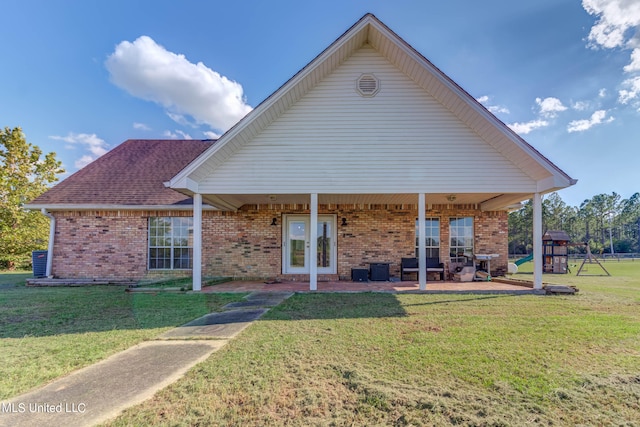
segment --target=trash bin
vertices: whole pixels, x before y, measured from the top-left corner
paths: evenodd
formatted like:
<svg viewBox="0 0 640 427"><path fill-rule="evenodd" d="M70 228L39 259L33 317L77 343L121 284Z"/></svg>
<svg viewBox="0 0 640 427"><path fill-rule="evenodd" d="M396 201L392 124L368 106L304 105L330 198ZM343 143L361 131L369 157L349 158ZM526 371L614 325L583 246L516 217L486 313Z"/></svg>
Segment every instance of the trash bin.
<svg viewBox="0 0 640 427"><path fill-rule="evenodd" d="M46 277L46 273L47 259L48 251L44 250L37 251L32 251L32 262L33 276L36 278Z"/></svg>
<svg viewBox="0 0 640 427"><path fill-rule="evenodd" d="M389 281L390 274L389 273L389 263L370 263L370 280L375 281Z"/></svg>
<svg viewBox="0 0 640 427"><path fill-rule="evenodd" d="M352 281L357 282L367 282L368 280L368 271L367 269L359 268L352 268L351 271L351 275Z"/></svg>

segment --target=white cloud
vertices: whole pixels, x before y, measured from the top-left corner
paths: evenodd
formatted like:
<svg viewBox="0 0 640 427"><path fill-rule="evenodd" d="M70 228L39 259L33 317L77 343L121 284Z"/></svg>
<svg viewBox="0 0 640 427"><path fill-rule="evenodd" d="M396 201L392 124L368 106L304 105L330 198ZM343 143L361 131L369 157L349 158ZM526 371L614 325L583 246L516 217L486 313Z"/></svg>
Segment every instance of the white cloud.
<svg viewBox="0 0 640 427"><path fill-rule="evenodd" d="M601 47L611 49L615 48L628 49L633 49L630 56L630 63L623 67L624 72L631 73L640 72L640 1L636 0L582 0L582 6L588 13L598 18L590 31L588 38L590 47L595 48ZM623 104L627 104L638 96L637 90L625 88L619 91L618 101ZM629 86L629 79L622 84Z"/></svg>
<svg viewBox="0 0 640 427"><path fill-rule="evenodd" d="M91 163L95 160L92 156L88 155L83 155L82 157L74 162L74 166L78 169L81 169Z"/></svg>
<svg viewBox="0 0 640 427"><path fill-rule="evenodd" d="M203 132L207 139L211 139L216 140L220 138L221 136L221 135L214 132L208 131L204 131L206 132Z"/></svg>
<svg viewBox="0 0 640 427"><path fill-rule="evenodd" d="M625 72L631 73L632 72L640 71L640 48L637 48L632 51L630 64L629 64L623 68Z"/></svg>
<svg viewBox="0 0 640 427"><path fill-rule="evenodd" d="M588 109L590 105L591 104L587 101L576 101L572 106L573 109L579 111L583 111Z"/></svg>
<svg viewBox="0 0 640 427"><path fill-rule="evenodd" d="M557 98L552 97L548 97L543 99L539 98L536 98L536 102L540 108L540 114L545 117L552 118L556 117L558 113L567 110L567 107L563 105L561 101Z"/></svg>
<svg viewBox="0 0 640 427"><path fill-rule="evenodd" d="M476 100L488 109L491 113L496 114L508 114L510 113L509 109L503 106L497 105L490 105L489 102L490 98L489 97L485 95L478 98Z"/></svg>
<svg viewBox="0 0 640 427"><path fill-rule="evenodd" d="M640 75L632 78L625 80L622 85L626 88L619 90L618 102L622 104L626 104L630 103L634 101L640 97Z"/></svg>
<svg viewBox="0 0 640 427"><path fill-rule="evenodd" d="M180 130L175 130L175 132L172 132L168 130L166 130L162 135L170 139L182 139L189 140L193 139L192 136Z"/></svg>
<svg viewBox="0 0 640 427"><path fill-rule="evenodd" d="M607 92L606 88L601 88L599 91L598 95L601 99L602 98L606 97L607 93Z"/></svg>
<svg viewBox="0 0 640 427"><path fill-rule="evenodd" d="M133 128L137 130L150 131L151 129L150 127L143 123L134 122L133 124Z"/></svg>
<svg viewBox="0 0 640 427"><path fill-rule="evenodd" d="M494 114L502 113L503 114L509 114L510 112L511 111L507 108L499 105L494 105L496 106L488 106L487 109Z"/></svg>
<svg viewBox="0 0 640 427"><path fill-rule="evenodd" d="M80 169L108 152L108 144L102 139L95 134L86 134L82 133L80 134L70 133L66 136L50 136L49 138L66 142L69 144L67 148L71 148L72 149L79 146L88 151L91 154L85 154L75 162L75 166Z"/></svg>
<svg viewBox="0 0 640 427"><path fill-rule="evenodd" d="M569 133L576 132L580 132L585 131L596 125L604 123L608 123L613 122L614 118L610 116L607 119L607 112L604 110L595 111L589 119L571 121L568 125L567 130Z"/></svg>
<svg viewBox="0 0 640 427"><path fill-rule="evenodd" d="M527 122L523 123L514 123L508 125L513 131L521 135L527 134L536 129L549 126L549 122L542 120L538 119Z"/></svg>
<svg viewBox="0 0 640 427"><path fill-rule="evenodd" d="M199 126L197 124L190 121L184 115L175 113L168 111L166 113L168 117L172 119L175 122L181 125L196 128Z"/></svg>
<svg viewBox="0 0 640 427"><path fill-rule="evenodd" d="M588 38L591 46L609 48L624 47L629 30L635 27L640 27L640 3L636 0L582 0L582 7L591 15L596 15L598 19L591 29Z"/></svg>
<svg viewBox="0 0 640 427"><path fill-rule="evenodd" d="M182 55L170 52L147 36L141 36L133 42L124 41L117 45L114 52L107 58L105 65L110 73L112 82L134 96L160 104L176 117L186 115L191 116L197 123L209 125L212 129L226 131L253 108L246 104L241 85L210 69L200 62L196 64L190 62Z"/></svg>

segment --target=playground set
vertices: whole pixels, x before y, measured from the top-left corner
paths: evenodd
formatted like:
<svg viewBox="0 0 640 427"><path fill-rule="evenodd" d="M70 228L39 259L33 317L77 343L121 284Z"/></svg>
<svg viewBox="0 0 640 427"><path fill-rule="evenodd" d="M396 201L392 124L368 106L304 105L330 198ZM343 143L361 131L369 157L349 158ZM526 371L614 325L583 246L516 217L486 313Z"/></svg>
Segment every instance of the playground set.
<svg viewBox="0 0 640 427"><path fill-rule="evenodd" d="M568 246L585 246L585 256L576 274L577 276L594 275L605 275L610 276L610 274L591 252L590 247L588 243L570 243L570 239L567 233L563 231L547 231L542 238L543 244L543 273L549 273L566 274L571 272L568 261ZM518 266L533 260L533 254L528 255L509 264L508 271L511 275L518 272ZM587 274L591 264L597 264L604 274Z"/></svg>

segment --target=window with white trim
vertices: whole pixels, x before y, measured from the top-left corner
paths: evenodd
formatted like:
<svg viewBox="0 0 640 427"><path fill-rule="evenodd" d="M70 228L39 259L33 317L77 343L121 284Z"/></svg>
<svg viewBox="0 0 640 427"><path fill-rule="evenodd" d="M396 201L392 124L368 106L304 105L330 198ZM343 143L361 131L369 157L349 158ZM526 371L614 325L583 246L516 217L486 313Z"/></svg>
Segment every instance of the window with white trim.
<svg viewBox="0 0 640 427"><path fill-rule="evenodd" d="M426 258L439 258L440 240L440 222L439 218L425 218L426 243ZM415 226L415 249L416 257L419 257L419 228L418 230L419 223L416 219Z"/></svg>
<svg viewBox="0 0 640 427"><path fill-rule="evenodd" d="M148 265L150 270L165 269L171 270L176 269L192 269L193 247L193 219L190 217L149 217L149 256Z"/></svg>

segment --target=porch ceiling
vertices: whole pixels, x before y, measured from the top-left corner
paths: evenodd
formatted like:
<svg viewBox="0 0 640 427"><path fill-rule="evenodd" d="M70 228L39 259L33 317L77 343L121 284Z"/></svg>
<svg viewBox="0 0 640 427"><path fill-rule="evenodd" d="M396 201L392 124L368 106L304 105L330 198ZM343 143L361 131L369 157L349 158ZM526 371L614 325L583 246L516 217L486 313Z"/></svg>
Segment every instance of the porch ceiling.
<svg viewBox="0 0 640 427"><path fill-rule="evenodd" d="M514 204L531 197L531 195L525 194L479 193L427 193L425 197L427 205L464 204L490 205L490 210L503 210ZM279 204L308 204L310 200L310 194L246 194L208 195L204 194L202 199L207 203L224 210L237 209L244 205ZM398 194L318 194L318 204L418 204L418 194Z"/></svg>

